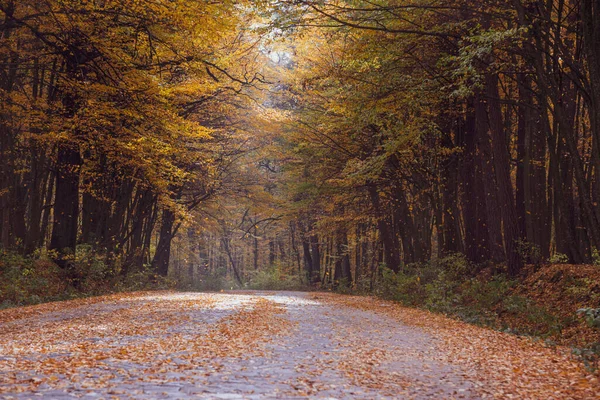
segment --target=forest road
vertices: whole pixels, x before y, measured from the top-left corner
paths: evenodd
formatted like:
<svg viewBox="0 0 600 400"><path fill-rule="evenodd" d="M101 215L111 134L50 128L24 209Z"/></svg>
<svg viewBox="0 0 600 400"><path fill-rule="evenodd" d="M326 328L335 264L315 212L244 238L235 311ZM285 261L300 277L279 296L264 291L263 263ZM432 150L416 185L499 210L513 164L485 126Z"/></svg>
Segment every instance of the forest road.
<svg viewBox="0 0 600 400"><path fill-rule="evenodd" d="M341 399L436 399L519 398L561 399L598 398L600 391L596 377L588 374L574 361L557 349L549 349L527 340L450 320L440 316L371 298L333 295L328 293L252 292L211 293L139 292L0 311L0 398L11 399L41 398L64 399L68 398L203 399L294 399L298 398Z"/></svg>

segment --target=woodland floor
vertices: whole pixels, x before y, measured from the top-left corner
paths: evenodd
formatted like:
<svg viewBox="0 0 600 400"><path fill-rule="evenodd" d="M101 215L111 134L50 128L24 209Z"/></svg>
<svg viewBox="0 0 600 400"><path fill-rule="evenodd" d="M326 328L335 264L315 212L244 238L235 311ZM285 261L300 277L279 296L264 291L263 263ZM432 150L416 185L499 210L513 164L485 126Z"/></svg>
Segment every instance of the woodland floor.
<svg viewBox="0 0 600 400"><path fill-rule="evenodd" d="M193 293L154 292L116 295L0 311L0 398L196 398L219 399L305 398L350 399L449 399L453 398L582 399L600 398L600 382L569 356L567 348L547 348L533 341L466 324L437 315L372 298L344 296L326 293L244 292L205 294Z"/></svg>

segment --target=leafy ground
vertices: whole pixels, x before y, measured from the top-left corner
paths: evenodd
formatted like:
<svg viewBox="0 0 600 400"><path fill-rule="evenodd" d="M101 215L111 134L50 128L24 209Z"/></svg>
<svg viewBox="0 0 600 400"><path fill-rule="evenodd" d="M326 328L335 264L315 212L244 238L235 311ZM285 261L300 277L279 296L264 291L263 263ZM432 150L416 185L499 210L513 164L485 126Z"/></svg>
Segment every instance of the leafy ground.
<svg viewBox="0 0 600 400"><path fill-rule="evenodd" d="M560 329L551 336L557 343L577 347L585 346L591 343L600 343L600 329L591 326L582 318L577 316L577 309L589 307L600 308L600 267L593 265L579 265L555 264L542 267L528 274L526 279L514 288L512 295L529 299L539 308L543 307L560 323ZM533 323L532 318L527 321L522 318L514 318L511 322L511 315L503 314L502 317L507 324L514 325Z"/></svg>
<svg viewBox="0 0 600 400"><path fill-rule="evenodd" d="M468 323L492 328L496 330L539 339L550 345L554 344L571 347L591 370L600 369L600 318L593 317L600 306L600 267L593 265L576 265L558 264L528 267L524 274L517 279L512 279L490 267L477 270L477 266L469 265L461 254L425 263L408 266L402 271L396 274L384 269L371 292L384 299L393 300L410 307L416 307L450 316ZM342 286L346 293L369 294L358 286L349 290Z"/></svg>
<svg viewBox="0 0 600 400"><path fill-rule="evenodd" d="M4 310L0 314L0 398L29 398L35 395L56 398L287 398L449 398L591 399L600 397L599 381L573 359L566 348L549 348L530 340L466 324L424 311L401 307L395 303L367 297L344 296L326 293L264 292L207 293L139 292Z"/></svg>

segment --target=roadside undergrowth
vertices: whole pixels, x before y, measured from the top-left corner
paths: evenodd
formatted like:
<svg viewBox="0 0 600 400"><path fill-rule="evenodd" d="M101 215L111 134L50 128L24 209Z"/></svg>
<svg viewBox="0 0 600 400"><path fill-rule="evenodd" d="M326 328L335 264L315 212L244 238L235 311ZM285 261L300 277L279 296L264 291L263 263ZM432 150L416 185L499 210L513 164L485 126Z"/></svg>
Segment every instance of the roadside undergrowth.
<svg viewBox="0 0 600 400"><path fill-rule="evenodd" d="M69 269L62 269L52 261L49 254L39 254L28 256L23 256L13 252L8 252L0 249L0 310L8 308L39 304L42 303L105 295L113 293L147 290L159 290L172 289L175 283L172 279L161 277L149 268L144 267L136 268L127 267L121 260L115 260L111 263L107 263L105 255L93 253L87 246L79 246Z"/></svg>

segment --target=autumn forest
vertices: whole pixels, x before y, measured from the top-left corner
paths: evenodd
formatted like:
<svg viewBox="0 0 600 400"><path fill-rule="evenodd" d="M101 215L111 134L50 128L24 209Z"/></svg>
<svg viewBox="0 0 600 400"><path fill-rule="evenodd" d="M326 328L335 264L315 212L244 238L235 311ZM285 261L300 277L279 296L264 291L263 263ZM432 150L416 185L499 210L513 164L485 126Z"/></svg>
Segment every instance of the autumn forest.
<svg viewBox="0 0 600 400"><path fill-rule="evenodd" d="M100 0L81 1L8 1L0 5L2 36L0 58L1 245L3 250L25 255L47 253L62 269L74 269L73 258L79 248L104 262L112 273L124 275L146 267L165 277L170 269L193 280L222 267L242 285L247 275L269 264L290 267L310 282L358 281L383 265L396 273L408 265L461 252L469 262L505 265L507 274L517 277L524 264L543 262L557 256L572 264L591 263L600 248L600 5L592 0L539 2L405 1L299 1L233 2Z"/></svg>
<svg viewBox="0 0 600 400"><path fill-rule="evenodd" d="M294 315L289 305L323 301L341 321L350 318L349 307L383 313L406 322L433 318L436 333L451 328L473 339L479 331L439 319L441 314L472 324L568 346L591 374L600 367L600 2L596 0L220 0L0 0L0 310L0 323L19 319L11 313L14 307L116 293L159 289L157 296L182 294L174 304L133 294L124 300L141 309L162 303L167 317L176 315L179 304L225 304L232 299L218 293L241 290L316 291L321 294L274 301L251 297L254 307L225 322L218 332L252 324L264 336L202 336L202 352L252 352L244 347L285 333L292 326L279 314ZM119 321L130 333L155 317L139 313ZM359 379L370 354L348 356L362 366L347 375ZM450 348L468 346L450 333L441 334ZM0 358L0 371L20 370L28 366L4 365ZM293 388L308 395L316 388L303 385ZM157 323L151 327L163 335L167 328ZM510 365L505 370L521 372L526 367ZM563 376L581 373L576 365ZM377 302L391 300L388 310ZM530 393L546 393L541 385ZM517 398L534 398L521 391Z"/></svg>

